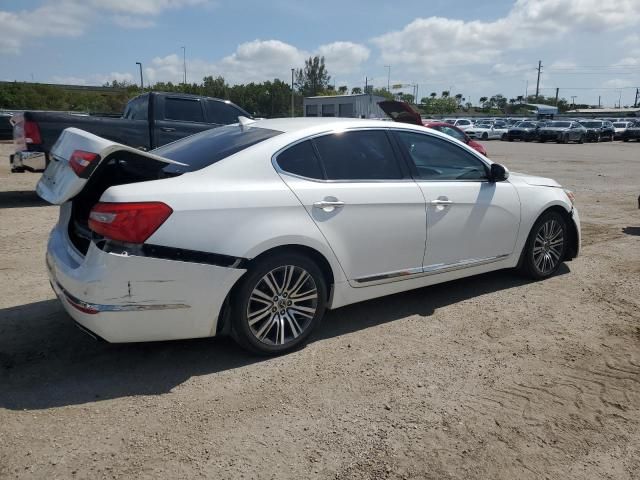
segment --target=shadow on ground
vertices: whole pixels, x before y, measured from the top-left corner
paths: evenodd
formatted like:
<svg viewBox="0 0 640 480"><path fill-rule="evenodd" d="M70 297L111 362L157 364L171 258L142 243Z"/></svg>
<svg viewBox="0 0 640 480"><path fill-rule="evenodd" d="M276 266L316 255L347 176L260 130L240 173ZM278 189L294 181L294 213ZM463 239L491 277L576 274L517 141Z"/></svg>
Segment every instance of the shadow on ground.
<svg viewBox="0 0 640 480"><path fill-rule="evenodd" d="M640 227L636 227L628 226L630 227L625 227L622 229L623 233L628 234L626 235L640 236Z"/></svg>
<svg viewBox="0 0 640 480"><path fill-rule="evenodd" d="M135 395L163 394L192 377L238 368L266 360L243 352L230 338L218 338L181 341L131 344L110 344L97 342L76 328L56 300L48 300L0 310L0 407L12 409L42 409ZM358 304L331 311L310 341L315 342L404 318L416 314L427 319L437 309L480 295L521 286L529 281L506 270L411 291ZM566 274L569 270L564 264L559 274Z"/></svg>
<svg viewBox="0 0 640 480"><path fill-rule="evenodd" d="M37 207L48 206L49 204L40 198L35 191L0 191L0 209L7 208L14 208Z"/></svg>

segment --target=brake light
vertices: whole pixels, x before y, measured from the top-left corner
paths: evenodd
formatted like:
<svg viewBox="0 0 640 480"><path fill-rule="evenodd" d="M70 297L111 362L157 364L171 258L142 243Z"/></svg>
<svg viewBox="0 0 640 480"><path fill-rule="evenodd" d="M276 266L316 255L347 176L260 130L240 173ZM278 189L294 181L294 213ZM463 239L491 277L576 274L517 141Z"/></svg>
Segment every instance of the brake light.
<svg viewBox="0 0 640 480"><path fill-rule="evenodd" d="M101 203L95 205L89 215L89 227L92 231L109 239L127 243L142 244L163 224L173 211L169 206L161 202L112 203Z"/></svg>
<svg viewBox="0 0 640 480"><path fill-rule="evenodd" d="M25 120L23 126L24 138L25 144L35 144L33 145L41 144L41 138L40 131L38 125L35 121L29 120Z"/></svg>
<svg viewBox="0 0 640 480"><path fill-rule="evenodd" d="M89 165L97 159L99 158L99 155L95 153L79 150L75 150L72 154L69 160L69 165L78 176L82 176L82 174Z"/></svg>

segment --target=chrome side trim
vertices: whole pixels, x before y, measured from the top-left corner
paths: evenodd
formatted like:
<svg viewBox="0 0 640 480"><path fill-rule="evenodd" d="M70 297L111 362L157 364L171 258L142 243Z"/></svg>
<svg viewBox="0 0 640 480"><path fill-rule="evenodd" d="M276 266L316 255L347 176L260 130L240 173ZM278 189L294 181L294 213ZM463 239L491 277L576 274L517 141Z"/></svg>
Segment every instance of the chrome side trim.
<svg viewBox="0 0 640 480"><path fill-rule="evenodd" d="M511 254L504 254L496 256L478 259L467 259L451 264L436 264L404 270L385 273L354 279L357 284L366 284L381 281L398 281L411 279L468 268L496 262L507 258Z"/></svg>
<svg viewBox="0 0 640 480"><path fill-rule="evenodd" d="M403 270L390 272L354 279L355 282L360 283L374 282L375 281L396 279L397 280L404 279L407 277L413 277L423 272L423 267L416 267L409 269Z"/></svg>
<svg viewBox="0 0 640 480"><path fill-rule="evenodd" d="M97 304L84 301L79 299L71 294L57 282L55 283L67 302L68 302L77 309L89 314L108 312L148 311L151 310L168 310L190 308L190 305L184 304L123 304L119 305L107 304Z"/></svg>

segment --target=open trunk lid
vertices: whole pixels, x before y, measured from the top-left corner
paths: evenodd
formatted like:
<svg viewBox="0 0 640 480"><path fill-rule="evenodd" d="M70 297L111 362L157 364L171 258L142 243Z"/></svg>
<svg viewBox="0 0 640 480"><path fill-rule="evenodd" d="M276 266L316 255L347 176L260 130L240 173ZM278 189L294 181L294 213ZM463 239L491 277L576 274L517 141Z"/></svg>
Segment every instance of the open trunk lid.
<svg viewBox="0 0 640 480"><path fill-rule="evenodd" d="M152 163L184 165L178 162L114 142L76 128L66 128L51 149L51 160L38 183L36 189L39 196L50 203L60 205L70 200L82 191L93 174L101 164L116 154L126 154L147 160ZM76 162L73 167L71 161Z"/></svg>
<svg viewBox="0 0 640 480"><path fill-rule="evenodd" d="M413 124L423 126L423 122L419 113L412 108L408 103L404 102L389 100L378 102L381 109L392 119L397 122Z"/></svg>

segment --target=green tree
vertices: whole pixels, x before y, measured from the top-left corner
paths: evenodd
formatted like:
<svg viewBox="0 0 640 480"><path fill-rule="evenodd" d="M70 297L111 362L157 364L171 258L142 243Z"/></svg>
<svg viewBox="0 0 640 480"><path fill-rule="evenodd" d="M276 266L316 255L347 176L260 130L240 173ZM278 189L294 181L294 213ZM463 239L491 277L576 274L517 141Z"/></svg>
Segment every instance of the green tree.
<svg viewBox="0 0 640 480"><path fill-rule="evenodd" d="M295 84L300 94L304 96L315 96L326 90L329 85L330 77L325 66L324 57L315 56L305 60L305 64L304 68L298 69L295 76L296 77Z"/></svg>
<svg viewBox="0 0 640 480"><path fill-rule="evenodd" d="M353 87L351 91L351 94L354 95L358 94L362 94L362 88L360 87Z"/></svg>
<svg viewBox="0 0 640 480"><path fill-rule="evenodd" d="M348 87L344 85L338 88L338 93L341 95L346 95L348 92Z"/></svg>

